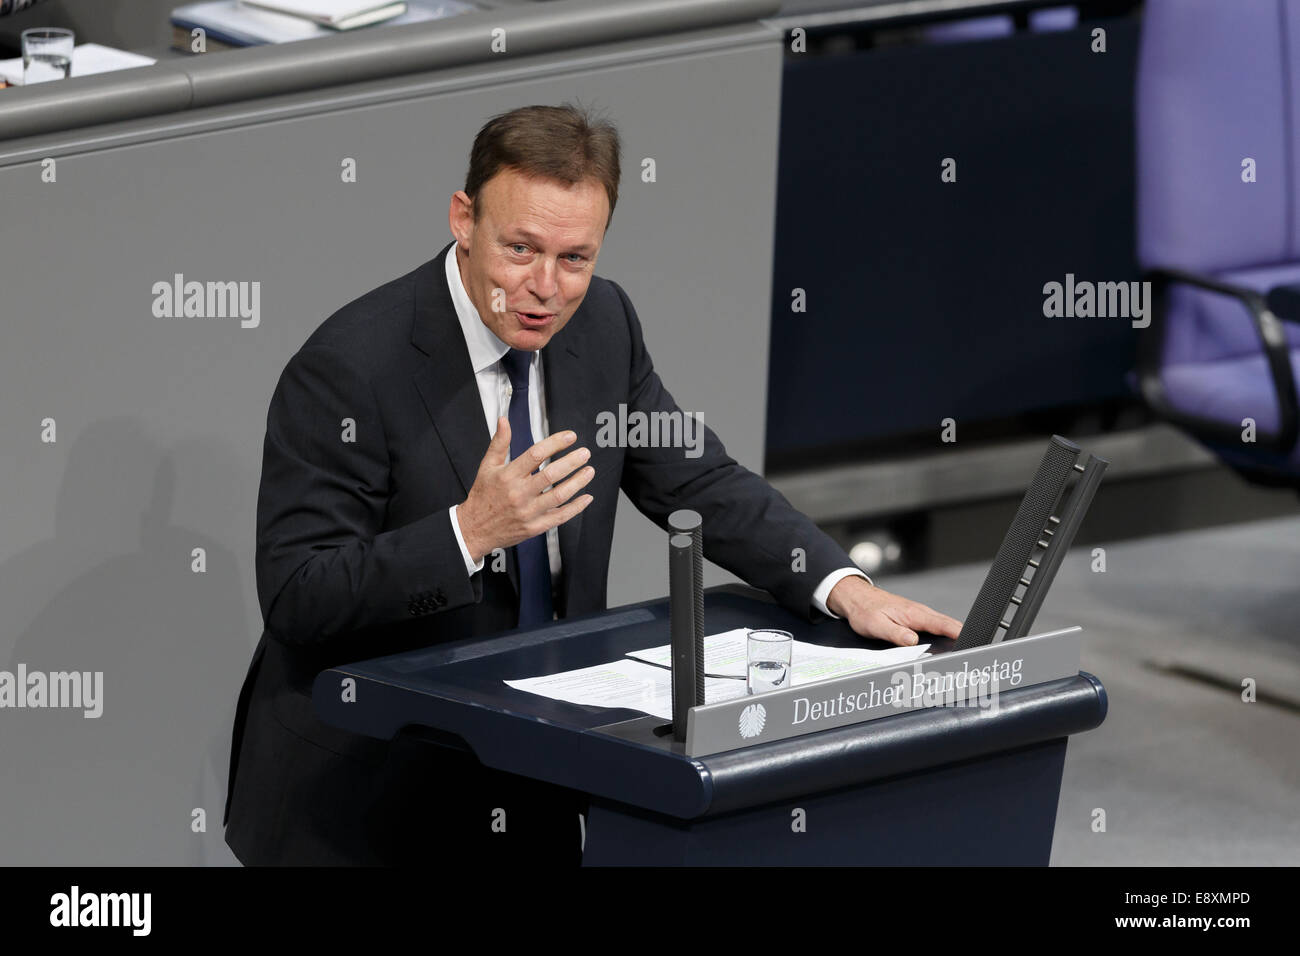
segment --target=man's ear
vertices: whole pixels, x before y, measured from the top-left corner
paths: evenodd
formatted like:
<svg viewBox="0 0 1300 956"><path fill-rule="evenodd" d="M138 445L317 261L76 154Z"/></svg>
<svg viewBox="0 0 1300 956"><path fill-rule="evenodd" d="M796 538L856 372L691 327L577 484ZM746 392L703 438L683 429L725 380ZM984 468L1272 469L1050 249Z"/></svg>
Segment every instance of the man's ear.
<svg viewBox="0 0 1300 956"><path fill-rule="evenodd" d="M453 195L449 203L448 218L449 230L456 234L456 225L458 221L464 222L464 213L468 212L472 223L473 200L462 190L457 190ZM466 241L457 238L457 244L461 251L468 252L470 247Z"/></svg>

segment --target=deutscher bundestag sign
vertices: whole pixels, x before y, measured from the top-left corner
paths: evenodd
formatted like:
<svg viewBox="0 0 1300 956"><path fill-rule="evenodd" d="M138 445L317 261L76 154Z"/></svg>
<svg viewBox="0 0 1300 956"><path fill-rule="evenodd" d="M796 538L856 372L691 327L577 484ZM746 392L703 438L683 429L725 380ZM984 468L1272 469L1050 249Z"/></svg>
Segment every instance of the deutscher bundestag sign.
<svg viewBox="0 0 1300 956"><path fill-rule="evenodd" d="M693 708L689 711L685 751L688 756L703 756L935 706L966 706L996 710L999 693L1078 674L1082 629L1076 626L1013 640L882 667L791 688Z"/></svg>

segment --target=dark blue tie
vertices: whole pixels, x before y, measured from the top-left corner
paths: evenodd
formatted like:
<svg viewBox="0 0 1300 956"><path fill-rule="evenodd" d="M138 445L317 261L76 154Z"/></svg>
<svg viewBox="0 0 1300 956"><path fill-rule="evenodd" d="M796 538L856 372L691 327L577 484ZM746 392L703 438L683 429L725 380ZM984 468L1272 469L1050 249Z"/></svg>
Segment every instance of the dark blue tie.
<svg viewBox="0 0 1300 956"><path fill-rule="evenodd" d="M518 627L528 627L553 621L552 584L545 533L521 542L515 546L519 576L520 605ZM523 454L534 444L529 417L529 370L533 352L511 349L500 359L511 381L512 391L508 416L511 434L510 452L512 460Z"/></svg>

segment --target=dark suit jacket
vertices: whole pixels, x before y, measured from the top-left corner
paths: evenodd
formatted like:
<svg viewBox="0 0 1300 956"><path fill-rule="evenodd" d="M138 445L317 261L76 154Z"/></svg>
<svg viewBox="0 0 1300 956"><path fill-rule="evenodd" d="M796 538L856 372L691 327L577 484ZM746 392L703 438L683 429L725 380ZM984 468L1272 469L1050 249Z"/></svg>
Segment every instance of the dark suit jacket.
<svg viewBox="0 0 1300 956"><path fill-rule="evenodd" d="M507 829L540 853L577 854L578 824L572 794L482 768L471 756L415 740L378 741L330 727L315 717L309 696L317 672L336 664L512 629L518 618L517 573L510 548L509 573L467 573L446 512L467 497L490 439L469 356L445 279L443 258L450 244L432 260L346 305L321 325L286 366L269 407L257 517L256 586L265 626L240 696L233 735L226 840L244 863L386 863L427 860L429 853L493 854L511 841L490 838L489 811L507 803ZM852 563L845 552L758 476L733 461L707 425L703 455L689 459L682 449L598 447L595 438L599 411L671 411L678 408L654 370L635 311L618 283L594 276L580 308L542 351L550 430L573 429L595 469L589 508L557 529L563 567L557 597L560 617L605 610L608 566L619 489L660 528L677 508L691 507L704 517L706 556L812 621L820 616L810 599L824 575ZM807 552L806 572L790 570L795 547ZM355 442L342 442L343 419L355 421Z"/></svg>

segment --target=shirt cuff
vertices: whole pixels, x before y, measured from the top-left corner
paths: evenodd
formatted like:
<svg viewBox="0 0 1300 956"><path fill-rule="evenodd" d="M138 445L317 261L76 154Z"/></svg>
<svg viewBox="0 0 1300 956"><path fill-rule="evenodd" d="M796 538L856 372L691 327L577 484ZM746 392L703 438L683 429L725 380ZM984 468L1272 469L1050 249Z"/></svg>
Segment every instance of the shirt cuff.
<svg viewBox="0 0 1300 956"><path fill-rule="evenodd" d="M454 505L449 510L451 525L465 564L468 576L472 576L483 568L486 555L475 564L467 548L460 529L457 516L458 505Z"/></svg>
<svg viewBox="0 0 1300 956"><path fill-rule="evenodd" d="M846 577L855 575L864 578L870 584L874 584L869 577L857 567L840 569L829 574L815 590L812 599L815 608L830 617L839 619L839 616L830 611L825 603L835 585L841 580Z"/></svg>

